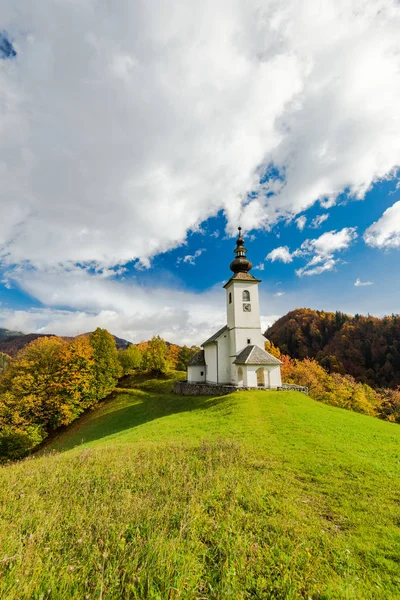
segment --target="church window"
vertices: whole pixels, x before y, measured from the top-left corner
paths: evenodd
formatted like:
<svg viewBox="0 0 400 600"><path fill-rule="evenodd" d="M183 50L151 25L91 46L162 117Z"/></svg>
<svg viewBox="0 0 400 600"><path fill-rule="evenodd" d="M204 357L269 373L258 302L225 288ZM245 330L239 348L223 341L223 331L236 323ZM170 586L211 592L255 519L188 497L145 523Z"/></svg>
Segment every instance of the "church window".
<svg viewBox="0 0 400 600"><path fill-rule="evenodd" d="M242 294L242 297L243 301L250 301L250 294L248 290L244 290Z"/></svg>
<svg viewBox="0 0 400 600"><path fill-rule="evenodd" d="M201 370L200 375L203 376L204 374L203 370L202 372Z"/></svg>
<svg viewBox="0 0 400 600"><path fill-rule="evenodd" d="M233 303L232 302L232 294L230 291L229 296L229 304Z"/></svg>
<svg viewBox="0 0 400 600"><path fill-rule="evenodd" d="M247 344L251 344L251 340L249 337L247 340Z"/></svg>

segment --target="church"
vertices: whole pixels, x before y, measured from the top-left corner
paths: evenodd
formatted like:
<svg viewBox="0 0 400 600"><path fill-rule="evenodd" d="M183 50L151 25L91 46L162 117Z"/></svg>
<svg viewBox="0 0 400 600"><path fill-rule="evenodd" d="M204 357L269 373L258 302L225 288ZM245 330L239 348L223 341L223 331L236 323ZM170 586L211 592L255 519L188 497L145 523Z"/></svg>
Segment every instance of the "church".
<svg viewBox="0 0 400 600"><path fill-rule="evenodd" d="M239 235L236 242L235 252L236 256L230 265L233 274L229 280L224 286L226 293L227 324L219 330L202 344L202 350L195 355L189 362L187 368L187 382L191 384L200 383L215 385L228 385L238 387L251 387L276 388L281 386L281 361L265 351L264 346L266 340L261 330L259 307L258 287L261 282L250 273L253 264L246 257L246 250L239 226Z"/></svg>

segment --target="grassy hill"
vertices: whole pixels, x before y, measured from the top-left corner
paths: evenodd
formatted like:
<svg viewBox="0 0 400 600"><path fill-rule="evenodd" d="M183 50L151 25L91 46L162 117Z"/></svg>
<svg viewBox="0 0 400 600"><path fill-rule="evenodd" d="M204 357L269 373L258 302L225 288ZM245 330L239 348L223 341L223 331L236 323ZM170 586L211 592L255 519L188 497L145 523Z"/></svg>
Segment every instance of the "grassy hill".
<svg viewBox="0 0 400 600"><path fill-rule="evenodd" d="M400 521L399 500L400 478L400 426L324 405L296 392L241 392L218 398L179 397L170 393L170 381L128 381L111 398L76 422L32 458L0 469L0 597L12 600L28 598L55 599L228 599L399 599Z"/></svg>

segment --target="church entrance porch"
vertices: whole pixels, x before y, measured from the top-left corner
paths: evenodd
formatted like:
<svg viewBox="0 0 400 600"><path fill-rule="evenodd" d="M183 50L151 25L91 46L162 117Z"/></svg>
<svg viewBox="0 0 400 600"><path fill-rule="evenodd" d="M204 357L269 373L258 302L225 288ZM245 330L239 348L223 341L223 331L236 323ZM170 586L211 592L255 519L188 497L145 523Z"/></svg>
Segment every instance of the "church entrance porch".
<svg viewBox="0 0 400 600"><path fill-rule="evenodd" d="M259 368L256 372L257 382L257 386L260 387L265 387L265 379L264 368Z"/></svg>
<svg viewBox="0 0 400 600"><path fill-rule="evenodd" d="M256 373L257 381L257 387L265 387L269 388L271 387L270 382L270 371L264 367L260 367L262 368L257 369Z"/></svg>

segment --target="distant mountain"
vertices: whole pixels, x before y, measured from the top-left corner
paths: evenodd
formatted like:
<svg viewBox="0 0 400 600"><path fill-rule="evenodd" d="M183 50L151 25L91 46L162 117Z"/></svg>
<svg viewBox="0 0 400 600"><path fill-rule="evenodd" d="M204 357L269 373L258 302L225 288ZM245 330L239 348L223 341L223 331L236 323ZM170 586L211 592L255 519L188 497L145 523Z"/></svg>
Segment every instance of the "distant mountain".
<svg viewBox="0 0 400 600"><path fill-rule="evenodd" d="M53 337L55 334L34 334L36 333L26 334L22 333L0 328L0 351L9 355L9 356L13 357L25 346L35 339L42 337ZM113 335L117 348L126 348L132 343L124 339ZM73 339L73 337L59 336L66 340ZM89 332L82 335L88 335L91 333Z"/></svg>
<svg viewBox="0 0 400 600"><path fill-rule="evenodd" d="M0 341L23 335L23 333L2 328L0 328Z"/></svg>
<svg viewBox="0 0 400 600"><path fill-rule="evenodd" d="M265 333L266 337L284 352L293 358L303 359L307 357L314 358L329 371L352 375L357 380L375 387L396 387L400 385L400 315L394 315L381 318L357 315L353 317L340 312L333 313L308 309L296 309L276 321Z"/></svg>
<svg viewBox="0 0 400 600"><path fill-rule="evenodd" d="M12 357L14 357L21 349L32 341L40 337L47 337L42 334L19 334L14 336L12 335L4 337L0 342L0 351L5 353ZM53 335L51 334L47 334L48 337Z"/></svg>

